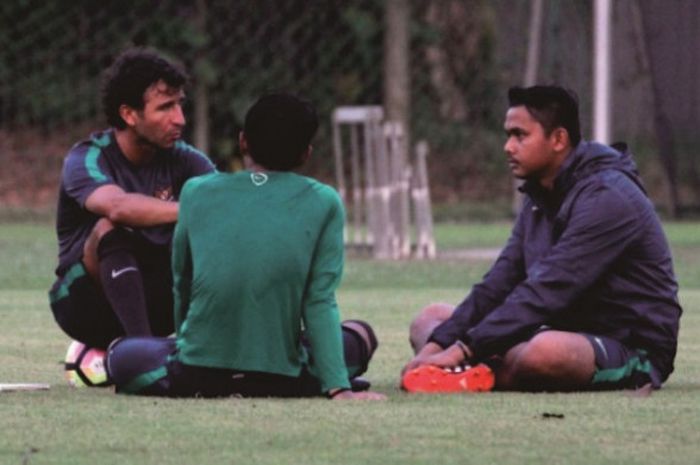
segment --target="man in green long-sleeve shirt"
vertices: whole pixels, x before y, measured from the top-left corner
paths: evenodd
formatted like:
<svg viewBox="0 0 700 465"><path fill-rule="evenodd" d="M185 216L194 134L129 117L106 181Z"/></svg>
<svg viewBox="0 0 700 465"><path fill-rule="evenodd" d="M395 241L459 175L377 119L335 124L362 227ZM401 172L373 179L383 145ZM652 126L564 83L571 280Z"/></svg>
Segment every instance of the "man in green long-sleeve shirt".
<svg viewBox="0 0 700 465"><path fill-rule="evenodd" d="M173 265L176 338L123 338L112 344L107 355L107 369L119 392L179 396L311 396L325 394L332 398L383 398L377 392L352 392L350 380L364 371L378 343L369 324L351 319L341 325L335 295L342 273L344 258L343 232L344 212L340 198L331 187L291 171L306 162L311 152L310 142L318 127L316 112L308 102L287 94L273 94L262 97L248 112L239 142L246 157L246 170L234 174L218 173L193 179L184 186L180 199L180 213L173 240Z"/></svg>

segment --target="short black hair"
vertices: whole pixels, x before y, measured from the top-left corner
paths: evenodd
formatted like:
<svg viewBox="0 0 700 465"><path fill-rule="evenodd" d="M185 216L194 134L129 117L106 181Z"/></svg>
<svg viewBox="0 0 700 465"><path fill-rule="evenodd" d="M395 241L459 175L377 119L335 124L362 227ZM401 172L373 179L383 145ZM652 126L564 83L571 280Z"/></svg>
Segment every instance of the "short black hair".
<svg viewBox="0 0 700 465"><path fill-rule="evenodd" d="M525 106L534 119L542 125L545 135L549 136L555 128L561 127L567 130L572 147L578 145L581 139L578 98L574 92L559 86L551 85L539 85L525 88L521 87L511 87L508 92L509 107Z"/></svg>
<svg viewBox="0 0 700 465"><path fill-rule="evenodd" d="M243 131L247 142L250 157L258 164L270 170L279 171L290 171L300 166L304 161L303 156L318 128L319 124L316 109L310 101L289 93L281 92L262 95L246 114Z"/></svg>
<svg viewBox="0 0 700 465"><path fill-rule="evenodd" d="M154 50L143 48L133 48L125 51L118 56L110 67L104 72L102 82L102 104L108 123L119 129L124 129L126 124L119 114L119 107L124 104L139 110L144 108L144 94L149 87L161 80L171 87L176 88L183 88L188 80L188 76L181 67L167 60Z"/></svg>

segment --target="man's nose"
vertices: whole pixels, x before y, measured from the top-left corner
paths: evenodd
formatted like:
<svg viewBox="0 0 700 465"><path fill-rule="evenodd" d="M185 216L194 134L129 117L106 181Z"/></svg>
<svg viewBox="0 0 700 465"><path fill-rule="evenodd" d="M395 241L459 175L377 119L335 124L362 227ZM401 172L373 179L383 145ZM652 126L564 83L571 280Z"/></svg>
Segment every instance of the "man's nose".
<svg viewBox="0 0 700 465"><path fill-rule="evenodd" d="M509 155L513 153L513 149L512 138L508 137L510 138L507 138L505 143L503 147L504 152Z"/></svg>
<svg viewBox="0 0 700 465"><path fill-rule="evenodd" d="M177 105L176 105L173 110L173 114L172 119L173 124L180 126L184 126L186 122L186 121L182 107L183 106Z"/></svg>

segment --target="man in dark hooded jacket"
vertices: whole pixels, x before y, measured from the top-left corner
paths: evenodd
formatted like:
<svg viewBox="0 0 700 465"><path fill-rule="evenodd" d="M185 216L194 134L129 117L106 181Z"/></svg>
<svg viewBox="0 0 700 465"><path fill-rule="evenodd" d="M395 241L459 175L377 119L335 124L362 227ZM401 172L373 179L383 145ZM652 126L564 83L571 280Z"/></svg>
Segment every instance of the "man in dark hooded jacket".
<svg viewBox="0 0 700 465"><path fill-rule="evenodd" d="M672 372L681 312L669 248L658 218L642 186L629 152L581 140L577 101L569 91L552 85L510 89L505 125L507 140L504 148L512 174L525 181L521 190L526 194L524 204L506 246L487 275L457 307L437 303L424 308L412 324L410 337L416 356L404 367L404 388L406 373L426 365L447 367L484 362L494 372L496 389L517 390L580 390L637 388L648 385L658 389ZM434 390L440 391L441 381L427 380ZM426 369L421 376L430 376Z"/></svg>

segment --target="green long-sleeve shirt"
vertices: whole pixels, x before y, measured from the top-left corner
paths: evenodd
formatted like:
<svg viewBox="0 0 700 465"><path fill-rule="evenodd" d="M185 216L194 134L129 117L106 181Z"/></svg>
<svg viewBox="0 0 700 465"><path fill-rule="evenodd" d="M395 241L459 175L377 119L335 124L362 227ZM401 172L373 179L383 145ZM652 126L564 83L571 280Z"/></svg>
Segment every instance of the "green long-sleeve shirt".
<svg viewBox="0 0 700 465"><path fill-rule="evenodd" d="M313 360L309 369L320 379L323 391L338 387L348 387L348 374L344 362L339 316L335 295L342 273L344 258L343 234L344 212L341 200L333 189L312 179L288 172L270 172L264 177L257 173L243 171L235 174L217 173L189 180L181 192L179 218L173 238L173 263L176 331L179 361L191 365L298 376L304 364L310 363L300 340L302 325L310 342Z"/></svg>

